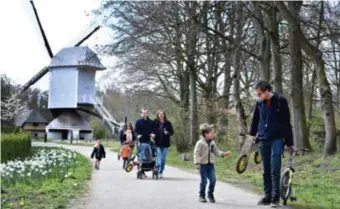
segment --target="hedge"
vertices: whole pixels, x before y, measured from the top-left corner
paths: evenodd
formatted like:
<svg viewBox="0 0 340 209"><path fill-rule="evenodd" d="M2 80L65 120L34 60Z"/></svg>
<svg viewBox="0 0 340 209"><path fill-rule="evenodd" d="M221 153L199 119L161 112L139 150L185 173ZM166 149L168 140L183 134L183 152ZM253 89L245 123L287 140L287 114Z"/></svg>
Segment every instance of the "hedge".
<svg viewBox="0 0 340 209"><path fill-rule="evenodd" d="M31 133L19 133L17 134L2 134L1 137L1 163L16 159L16 158L23 159L31 154Z"/></svg>

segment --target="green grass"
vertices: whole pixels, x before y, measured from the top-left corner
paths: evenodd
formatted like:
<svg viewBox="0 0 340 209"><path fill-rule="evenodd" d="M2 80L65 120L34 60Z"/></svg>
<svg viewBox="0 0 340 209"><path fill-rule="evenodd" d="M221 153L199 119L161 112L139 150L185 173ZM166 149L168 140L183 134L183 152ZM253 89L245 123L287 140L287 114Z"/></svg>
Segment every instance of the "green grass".
<svg viewBox="0 0 340 209"><path fill-rule="evenodd" d="M77 163L75 167L70 170L72 173L72 178L67 178L62 182L57 179L46 179L42 182L31 184L29 185L21 183L19 185L18 183L5 189L7 193L2 195L1 199L1 208L19 208L36 209L57 208L59 209L66 208L70 200L79 196L85 191L87 187L87 183L91 176L92 168L90 161L82 155L77 153Z"/></svg>

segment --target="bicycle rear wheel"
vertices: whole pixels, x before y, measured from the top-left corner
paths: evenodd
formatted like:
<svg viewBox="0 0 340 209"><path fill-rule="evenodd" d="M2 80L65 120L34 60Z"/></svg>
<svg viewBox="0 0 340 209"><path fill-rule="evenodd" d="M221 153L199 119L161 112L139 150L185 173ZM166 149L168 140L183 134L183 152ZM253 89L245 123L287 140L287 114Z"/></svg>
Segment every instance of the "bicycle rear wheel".
<svg viewBox="0 0 340 209"><path fill-rule="evenodd" d="M248 158L247 154L244 154L240 156L238 160L236 165L236 169L237 173L241 174L246 170L248 162Z"/></svg>
<svg viewBox="0 0 340 209"><path fill-rule="evenodd" d="M283 201L284 205L286 205L287 201L290 196L292 191L290 175L292 171L290 169L286 169L282 174L281 176L280 183L280 195Z"/></svg>
<svg viewBox="0 0 340 209"><path fill-rule="evenodd" d="M254 156L254 160L255 164L260 164L262 161L262 155L257 151L255 151Z"/></svg>

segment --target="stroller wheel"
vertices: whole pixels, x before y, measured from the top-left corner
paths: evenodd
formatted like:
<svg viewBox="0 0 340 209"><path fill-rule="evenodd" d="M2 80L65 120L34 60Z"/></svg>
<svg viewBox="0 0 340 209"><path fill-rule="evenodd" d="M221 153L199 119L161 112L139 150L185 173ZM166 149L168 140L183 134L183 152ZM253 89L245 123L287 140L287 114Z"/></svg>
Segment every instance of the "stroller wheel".
<svg viewBox="0 0 340 209"><path fill-rule="evenodd" d="M142 179L142 173L143 172L139 171L137 173L137 179Z"/></svg>
<svg viewBox="0 0 340 209"><path fill-rule="evenodd" d="M158 171L155 171L154 169L152 176L153 174L153 179L154 179L158 180L159 178Z"/></svg>

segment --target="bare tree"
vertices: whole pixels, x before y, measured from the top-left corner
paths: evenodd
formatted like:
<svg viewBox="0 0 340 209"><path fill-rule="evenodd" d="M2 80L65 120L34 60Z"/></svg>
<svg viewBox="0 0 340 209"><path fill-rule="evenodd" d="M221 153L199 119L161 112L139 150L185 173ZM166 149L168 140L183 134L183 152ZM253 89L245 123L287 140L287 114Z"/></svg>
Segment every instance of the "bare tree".
<svg viewBox="0 0 340 209"><path fill-rule="evenodd" d="M245 136L247 130L246 129L247 126L245 118L245 112L241 101L240 94L240 80L241 64L240 62L241 52L240 48L242 39L240 38L242 37L243 25L244 20L243 17L243 10L240 2L235 2L235 21L236 25L235 30L236 30L235 35L235 41L236 45L235 47L233 57L234 55L233 65L234 69L233 76L233 96L237 113L237 119L240 124L239 125L240 136L239 137L239 147L240 151L243 146L245 140L244 136Z"/></svg>
<svg viewBox="0 0 340 209"><path fill-rule="evenodd" d="M291 85L290 94L292 99L293 125L294 140L297 147L302 147L306 148L311 149L311 146L308 137L306 123L305 111L303 89L303 72L302 53L300 45L296 31L296 27L289 27L289 42L290 46L291 74ZM299 18L299 15L302 2L288 2L289 8L296 18ZM298 23L298 27L300 26Z"/></svg>
<svg viewBox="0 0 340 209"><path fill-rule="evenodd" d="M280 49L280 40L278 26L279 28L278 13L275 7L271 4L271 6L268 12L268 16L270 32L270 36L272 44L271 45L271 53L273 68L273 74L272 78L274 85L274 87L275 91L279 94L283 94L282 79L282 67Z"/></svg>
<svg viewBox="0 0 340 209"><path fill-rule="evenodd" d="M296 18L287 8L283 2L275 2L276 7L277 7L282 15L288 22L291 26L296 28L296 34L305 53L313 59L316 65L316 72L318 80L320 95L322 99L323 119L324 117L326 135L325 138L325 143L324 152L325 156L334 154L337 150L335 121L334 112L332 91L331 91L329 83L326 76L325 67L325 63L322 57L322 52L308 41L298 25L298 22Z"/></svg>
<svg viewBox="0 0 340 209"><path fill-rule="evenodd" d="M266 21L262 21L268 19L263 17L263 15L264 15L259 7L260 2L253 2L254 13L256 18L256 22L255 20L257 30L257 34L259 50L258 55L259 53L259 59L261 68L260 69L260 79L263 80L270 81L270 62L271 58L270 49L270 36L267 30L266 31L264 27Z"/></svg>

